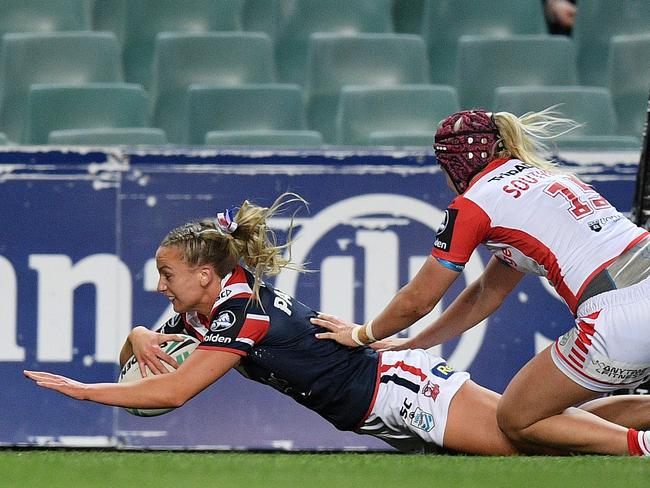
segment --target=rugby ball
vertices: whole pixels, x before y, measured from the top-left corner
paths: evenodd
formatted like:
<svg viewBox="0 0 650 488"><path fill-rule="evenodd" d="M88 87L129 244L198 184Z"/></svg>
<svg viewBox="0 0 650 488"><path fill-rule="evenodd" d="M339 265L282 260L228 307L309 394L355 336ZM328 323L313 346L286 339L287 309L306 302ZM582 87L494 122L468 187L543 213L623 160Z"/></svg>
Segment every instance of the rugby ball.
<svg viewBox="0 0 650 488"><path fill-rule="evenodd" d="M175 359L179 365L196 349L200 341L188 335L183 335L184 339L181 341L170 341L159 344L164 351ZM122 383L136 381L142 379L138 362L135 356L131 356L122 368L118 378L118 383ZM146 409L125 408L126 411L134 415L144 417L158 416L174 410L174 408ZM173 371L174 367L168 364L163 361L163 363L169 371ZM147 376L151 371L146 366Z"/></svg>

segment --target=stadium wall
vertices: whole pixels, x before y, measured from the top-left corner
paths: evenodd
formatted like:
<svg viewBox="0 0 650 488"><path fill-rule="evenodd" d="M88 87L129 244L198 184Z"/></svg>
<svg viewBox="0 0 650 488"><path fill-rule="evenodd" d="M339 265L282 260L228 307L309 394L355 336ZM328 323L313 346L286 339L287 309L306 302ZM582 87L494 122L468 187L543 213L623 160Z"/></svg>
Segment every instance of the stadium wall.
<svg viewBox="0 0 650 488"><path fill-rule="evenodd" d="M134 323L155 327L173 313L166 299L156 292L157 273L153 259L158 243L169 229L192 219L209 215L247 199L268 206L280 192L294 191L309 201L309 209L299 211L293 256L318 272L301 275L287 271L274 280L277 287L315 308L361 322L374 316L416 271L429 252L437 228L452 197L431 153L412 151L266 151L153 150L145 152L122 150L62 150L27 148L18 152L9 150L0 153L0 215L3 228L0 241L0 307L4 318L0 333L0 373L4 381L0 397L0 445L143 448L236 449L389 449L381 441L338 431L321 418L269 388L247 381L234 371L180 409L158 418L136 418L119 409L70 400L56 393L41 390L22 377L22 369L53 371L85 381L114 381L118 372L116 359L124 338ZM529 276L491 318L459 339L436 349L457 369L468 369L477 382L501 392L514 373L534 354L571 326L571 316L549 286L541 279ZM561 154L560 159L595 187L623 212L629 212L634 192L638 152L585 152ZM482 249L475 254L448 299L481 273L488 257ZM289 223L288 214L271 222L282 239ZM410 329L414 334L425 320ZM438 306L429 319L441 312Z"/></svg>

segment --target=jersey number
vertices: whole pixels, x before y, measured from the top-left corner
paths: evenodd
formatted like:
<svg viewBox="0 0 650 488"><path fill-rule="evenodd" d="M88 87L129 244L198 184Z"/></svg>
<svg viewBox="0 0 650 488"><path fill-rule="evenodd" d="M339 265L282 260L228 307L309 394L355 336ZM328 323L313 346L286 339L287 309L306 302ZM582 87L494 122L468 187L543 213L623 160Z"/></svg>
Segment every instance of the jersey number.
<svg viewBox="0 0 650 488"><path fill-rule="evenodd" d="M551 184L544 189L545 193L553 197L560 195L569 202L570 206L568 210L576 219L580 219L587 215L591 214L596 210L612 207L607 200L601 196L591 187L583 183L576 178L571 178L571 181L577 184L581 191L581 196L577 195L573 190L561 182L557 181Z"/></svg>

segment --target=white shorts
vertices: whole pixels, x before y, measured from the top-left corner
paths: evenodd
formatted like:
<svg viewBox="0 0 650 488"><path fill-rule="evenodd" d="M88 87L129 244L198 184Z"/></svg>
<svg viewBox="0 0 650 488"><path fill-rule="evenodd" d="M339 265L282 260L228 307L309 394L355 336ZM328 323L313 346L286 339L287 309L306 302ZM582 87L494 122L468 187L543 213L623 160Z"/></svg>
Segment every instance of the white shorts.
<svg viewBox="0 0 650 488"><path fill-rule="evenodd" d="M470 378L469 373L454 371L443 358L431 355L424 350L389 351L382 353L380 359L375 397L370 413L362 425L356 432L378 437L402 452L437 452L442 447L450 402L464 382Z"/></svg>
<svg viewBox="0 0 650 488"><path fill-rule="evenodd" d="M551 350L554 363L561 371L578 384L592 391L607 392L623 388L634 388L650 378L650 278L630 286L606 292L592 297L580 305L576 314L575 327L556 340Z"/></svg>

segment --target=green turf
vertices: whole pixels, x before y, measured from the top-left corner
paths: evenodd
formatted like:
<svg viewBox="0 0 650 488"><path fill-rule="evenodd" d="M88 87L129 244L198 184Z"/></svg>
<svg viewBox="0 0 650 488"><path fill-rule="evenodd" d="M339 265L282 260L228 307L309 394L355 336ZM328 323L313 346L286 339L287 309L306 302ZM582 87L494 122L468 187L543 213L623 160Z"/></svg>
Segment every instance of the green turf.
<svg viewBox="0 0 650 488"><path fill-rule="evenodd" d="M310 454L206 452L151 452L10 450L0 452L0 488L87 488L106 487L125 488L210 487L229 488L277 487L288 488L347 487L454 488L458 487L595 488L622 488L650 487L650 460L641 458L584 456L566 458L552 457L527 457L497 458L454 456L426 456L391 454L337 453Z"/></svg>

